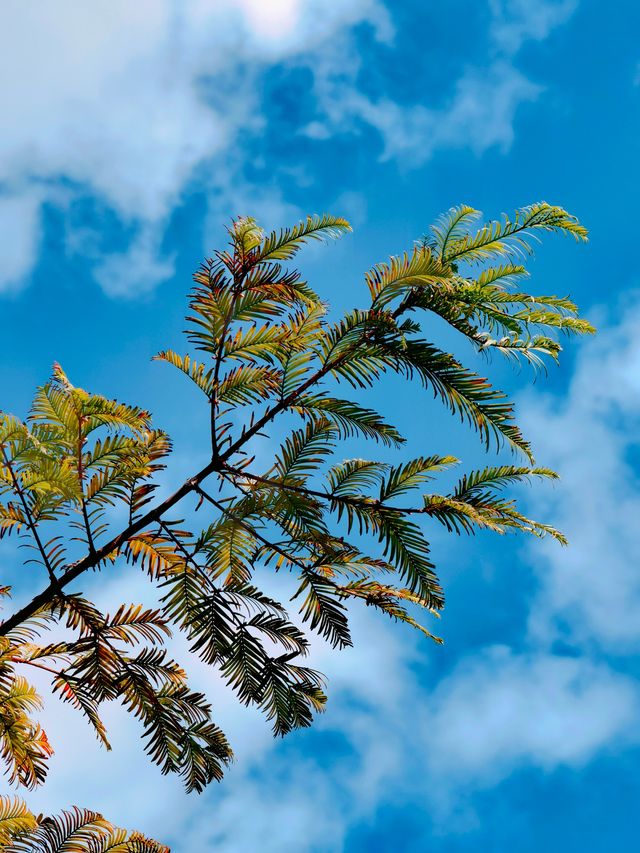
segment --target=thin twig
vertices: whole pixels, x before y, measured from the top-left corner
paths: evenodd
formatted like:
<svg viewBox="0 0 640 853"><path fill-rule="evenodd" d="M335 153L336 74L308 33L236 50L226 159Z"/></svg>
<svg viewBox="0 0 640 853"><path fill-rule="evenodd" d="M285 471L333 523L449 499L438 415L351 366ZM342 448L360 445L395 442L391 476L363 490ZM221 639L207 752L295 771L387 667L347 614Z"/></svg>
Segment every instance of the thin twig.
<svg viewBox="0 0 640 853"><path fill-rule="evenodd" d="M2 445L2 452L3 460L10 474L14 489L18 496L22 504L28 526L33 536L48 573L52 586L59 583L51 565L44 547L37 530L37 526L32 515L22 488L21 488L5 449Z"/></svg>
<svg viewBox="0 0 640 853"><path fill-rule="evenodd" d="M403 507L396 507L387 505L377 499L359 498L335 495L331 493L293 485L282 481L272 480L262 476L252 474L243 469L238 469L231 466L225 466L226 470L238 477L243 477L268 486L322 499L328 501L334 501L367 509L378 508L401 514L429 514L429 508Z"/></svg>
<svg viewBox="0 0 640 853"><path fill-rule="evenodd" d="M196 491L201 497L209 502L230 518L252 534L260 542L278 553L288 561L307 571L310 567L286 552L276 544L271 542L264 537L250 525L226 507L214 499L199 486L197 486Z"/></svg>
<svg viewBox="0 0 640 853"><path fill-rule="evenodd" d="M78 420L77 466L77 469L81 499L81 508L85 529L87 536L87 542L90 554L95 553L95 546L89 520L84 493L84 479L85 475L82 457L82 449L83 443L82 428L83 418L79 415Z"/></svg>
<svg viewBox="0 0 640 853"><path fill-rule="evenodd" d="M63 675L63 671L58 671L32 660L28 660L20 658L11 657L7 659L14 663L19 664L23 664L38 668L39 669L45 671L58 677Z"/></svg>

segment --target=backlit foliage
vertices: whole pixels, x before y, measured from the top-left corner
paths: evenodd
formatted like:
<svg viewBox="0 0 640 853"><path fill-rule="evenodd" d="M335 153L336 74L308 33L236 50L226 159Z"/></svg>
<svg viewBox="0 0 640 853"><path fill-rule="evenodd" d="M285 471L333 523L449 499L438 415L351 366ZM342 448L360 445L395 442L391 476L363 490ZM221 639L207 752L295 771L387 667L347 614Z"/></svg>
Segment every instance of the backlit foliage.
<svg viewBox="0 0 640 853"><path fill-rule="evenodd" d="M53 818L33 815L21 799L0 796L0 848L7 853L72 853L139 853L169 853L169 848L136 832L130 833L114 826L97 813L75 807Z"/></svg>
<svg viewBox="0 0 640 853"><path fill-rule="evenodd" d="M307 240L337 237L351 229L345 219L312 216L292 229L265 234L252 218L239 218L229 227L229 248L215 253L195 274L187 319L188 353L165 350L155 357L183 373L205 399L210 415L211 460L164 500L156 499L157 477L172 449L168 435L153 426L148 412L76 388L57 364L49 381L38 390L26 420L0 415L0 537L14 535L27 547L26 571L44 571L46 587L0 626L0 748L10 782L31 788L43 782L51 748L36 718L41 701L26 675L35 668L47 673L57 696L79 710L106 749L111 747L100 714L104 702L119 701L139 720L147 752L163 771L178 773L188 790L198 791L222 775L233 754L205 696L189 688L184 670L163 647L172 630L184 632L194 653L216 668L240 702L260 708L278 735L309 725L326 702L322 676L306 664L310 632L317 632L338 649L350 645L349 604L363 603L434 638L431 620L445 604L429 545L428 526L440 524L453 533L519 531L564 540L551 526L526 518L503 490L510 484L555 473L535 465L531 447L516 424L511 403L483 377L422 335L421 321L436 313L484 355L493 352L540 366L560 353L558 334L593 331L568 298L535 296L521 290L533 241L543 232L561 232L585 241L586 230L563 209L542 203L518 211L514 218L478 225L479 212L462 205L442 217L410 252L377 265L364 276L370 304L334 320L318 294L288 264ZM463 474L452 490L438 490L437 479L459 462L451 456L405 454L401 432L380 413L354 399L392 373L405 380L398 394L420 385L476 431L486 448L510 447L519 460ZM155 843L115 830L98 815L76 809L56 819L35 819L18 800L1 802L0 837L9 850L161 850ZM159 590L160 604L155 610L125 603L112 614L105 614L82 593L77 581L90 571L113 572L124 562L138 568ZM254 575L258 565L295 576L294 595L287 605L260 590ZM385 459L341 458L340 444L357 438L385 448ZM275 443L271 465L256 464L252 438L285 435ZM197 504L199 527L184 523Z"/></svg>

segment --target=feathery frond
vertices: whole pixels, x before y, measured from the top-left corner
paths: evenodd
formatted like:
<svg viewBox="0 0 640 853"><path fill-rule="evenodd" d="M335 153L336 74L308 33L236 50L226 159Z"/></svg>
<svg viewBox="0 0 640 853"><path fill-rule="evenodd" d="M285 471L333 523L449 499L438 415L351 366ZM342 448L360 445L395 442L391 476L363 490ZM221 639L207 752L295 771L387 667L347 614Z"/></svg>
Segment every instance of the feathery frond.
<svg viewBox="0 0 640 853"><path fill-rule="evenodd" d="M463 239L472 225L481 216L480 212L469 206L463 204L452 208L446 213L439 217L437 221L430 227L430 238L426 238L425 242L429 239L441 259L447 255L449 245Z"/></svg>
<svg viewBox="0 0 640 853"><path fill-rule="evenodd" d="M486 448L507 446L533 461L532 449L516 423L512 404L489 380L429 337L422 327L435 315L472 347L474 356L494 353L542 367L560 357L562 336L593 332L569 296L539 295L525 290L526 262L539 235L558 231L584 242L587 230L562 208L542 203L518 209L513 217L478 225L479 213L465 204L446 212L413 248L375 266L365 274L369 303L337 317L289 262L308 241L336 238L351 229L344 218L314 215L292 227L267 234L252 217L239 217L228 225L228 247L214 252L195 273L186 321L187 353L164 348L155 358L179 369L199 390L208 409L209 459L173 492L157 497L171 442L146 410L75 387L59 365L37 393L26 420L0 412L0 540L12 535L26 549L25 571L40 572L44 590L0 625L0 754L8 781L31 789L44 781L52 748L37 718L42 702L28 676L35 668L48 675L55 695L79 711L104 747L111 748L102 715L105 702L118 702L140 722L146 753L165 773L175 773L192 792L222 777L233 753L206 697L190 687L186 672L164 647L171 632L181 632L193 653L215 669L240 702L260 710L278 736L308 725L327 703L322 676L306 663L314 632L338 649L351 646L350 609L364 604L440 643L429 623L445 605L431 547L428 527L437 522L453 533L516 532L565 540L551 525L528 518L509 491L532 478L554 479L547 468L495 464L463 475L453 488L431 485L459 460L423 446L412 456L398 455L406 440L384 412L391 410L386 386L376 405L334 393L337 384L367 391L386 376L402 382L393 393L411 394L421 385L478 434ZM35 818L21 802L0 797L0 846L9 851L163 852L161 844L112 826L97 813L75 808L54 818ZM124 571L127 564L140 568L159 592L157 607L123 603L105 614L79 591L87 571ZM288 604L263 593L258 581L267 571L294 576L297 589ZM379 460L358 458L360 439L376 442L385 455ZM175 514L187 498L198 501L195 513ZM299 608L301 627L290 619L290 607ZM42 634L57 629L56 642L44 643ZM343 440L352 459L336 455ZM201 519L197 527L182 519Z"/></svg>
<svg viewBox="0 0 640 853"><path fill-rule="evenodd" d="M76 807L52 817L34 816L21 800L0 797L0 844L7 853L170 853L169 848L136 832L130 833L114 826L98 813Z"/></svg>
<svg viewBox="0 0 640 853"><path fill-rule="evenodd" d="M300 396L293 409L306 417L326 419L337 429L340 438L351 438L359 435L382 443L387 446L398 446L405 441L394 426L385 422L381 415L371 409L366 408L348 400L309 395Z"/></svg>
<svg viewBox="0 0 640 853"><path fill-rule="evenodd" d="M490 222L475 233L450 243L443 259L448 263L464 261L468 263L477 263L496 257L506 258L531 253L530 239L536 236L535 231L555 231L572 235L578 241L586 241L587 231L576 218L560 207L550 205L545 202L540 202L517 210L513 219L506 217L501 221Z"/></svg>
<svg viewBox="0 0 640 853"><path fill-rule="evenodd" d="M428 247L416 247L410 256L394 257L387 263L379 264L366 274L366 280L372 300L372 307L376 310L381 310L391 301L411 288L433 285L447 286L451 278L451 271Z"/></svg>
<svg viewBox="0 0 640 853"><path fill-rule="evenodd" d="M10 841L18 836L22 836L35 830L38 824L36 819L21 799L0 795L0 844L4 850L9 846Z"/></svg>
<svg viewBox="0 0 640 853"><path fill-rule="evenodd" d="M297 225L291 228L272 232L265 237L258 253L259 261L274 260L290 260L303 246L309 239L325 240L339 237L352 230L347 220L325 214L321 216L309 216Z"/></svg>

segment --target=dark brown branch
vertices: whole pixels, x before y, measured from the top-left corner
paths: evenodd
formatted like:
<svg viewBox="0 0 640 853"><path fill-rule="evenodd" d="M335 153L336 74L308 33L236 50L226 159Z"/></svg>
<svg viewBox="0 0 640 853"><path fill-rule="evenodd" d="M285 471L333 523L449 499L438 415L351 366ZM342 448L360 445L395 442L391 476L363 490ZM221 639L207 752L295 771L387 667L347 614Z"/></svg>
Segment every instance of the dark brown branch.
<svg viewBox="0 0 640 853"><path fill-rule="evenodd" d="M226 449L219 457L221 462L225 462L251 438L258 433L277 415L291 406L301 394L349 358L362 341L357 341L338 358L331 362L326 363L306 380L303 384L293 391L285 398L266 411L263 416L248 429L243 431L239 438Z"/></svg>
<svg viewBox="0 0 640 853"><path fill-rule="evenodd" d="M56 597L62 589L87 571L98 567L102 561L124 544L129 538L150 525L159 522L164 513L190 493L205 479L215 471L220 471L224 463L275 417L294 403L298 397L327 374L348 359L362 342L360 338L336 359L327 362L290 394L270 409L222 453L214 457L209 464L193 477L187 480L179 489L157 506L131 523L122 531L107 543L73 564L58 578L52 575L52 581L50 585L0 625L0 636L5 635L36 613Z"/></svg>
<svg viewBox="0 0 640 853"><path fill-rule="evenodd" d="M212 395L210 399L210 421L212 452L213 459L218 459L219 455L218 437L216 427L217 410L219 402L218 397L220 371L224 355L225 340L231 324L236 303L242 291L242 284L247 274L248 269L244 252L242 253L239 265L236 263L237 247L236 243L234 254L232 296L228 312L225 317L220 336L220 341L215 359L212 381Z"/></svg>
<svg viewBox="0 0 640 853"><path fill-rule="evenodd" d="M193 477L187 480L171 495L158 505L136 520L108 542L69 567L64 573L22 608L6 620L0 626L0 637L5 635L35 614L59 595L62 589L90 569L94 569L111 554L118 549L131 537L150 525L158 522L165 513L186 496L195 490L196 486L217 469L215 462L211 462Z"/></svg>

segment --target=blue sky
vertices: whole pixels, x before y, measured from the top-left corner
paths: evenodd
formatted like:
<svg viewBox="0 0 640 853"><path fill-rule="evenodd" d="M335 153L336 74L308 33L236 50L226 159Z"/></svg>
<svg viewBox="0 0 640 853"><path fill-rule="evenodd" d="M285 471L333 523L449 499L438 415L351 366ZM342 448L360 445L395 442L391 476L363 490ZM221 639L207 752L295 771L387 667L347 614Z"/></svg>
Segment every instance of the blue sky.
<svg viewBox="0 0 640 853"><path fill-rule="evenodd" d="M356 649L338 655L318 644L314 663L330 677L330 708L314 729L274 743L263 720L237 708L212 675L194 663L194 681L207 689L239 757L225 781L199 797L184 797L176 780L163 778L143 758L136 726L109 708L116 750L105 755L72 711L49 703L44 717L57 750L47 787L29 799L34 807L51 810L75 803L102 810L116 823L142 828L185 851L502 851L627 849L635 845L635 809L640 793L640 696L637 655L640 644L640 547L637 542L640 393L640 301L635 265L636 173L640 88L639 11L631 0L605 5L595 0L450 0L446 4L405 0L237 0L25 4L8 0L0 13L0 221L3 259L0 274L2 408L22 415L34 389L58 359L76 384L148 407L177 442L171 477L192 471L206 455L205 415L187 388L149 357L165 346L179 348L185 293L201 256L221 243L224 223L234 214L253 214L269 229L324 210L350 217L355 234L329 248L311 247L301 263L311 282L340 310L364 304L363 271L409 246L442 211L463 201L493 216L540 199L566 206L591 229L587 247L556 238L545 240L532 267L532 290L571 295L600 329L598 338L567 346L561 368L532 384L530 375L495 363L490 376L517 397L519 414L541 462L560 470L562 482L525 492L526 507L569 533L571 548L484 536L457 542L437 532L432 543L449 601L440 628L447 644L438 648L363 611L355 615ZM417 453L453 452L473 466L481 459L479 444L432 403L396 387L371 401L396 418ZM124 569L92 592L107 604L147 596L141 579ZM4 569L25 589L15 550L4 550Z"/></svg>

